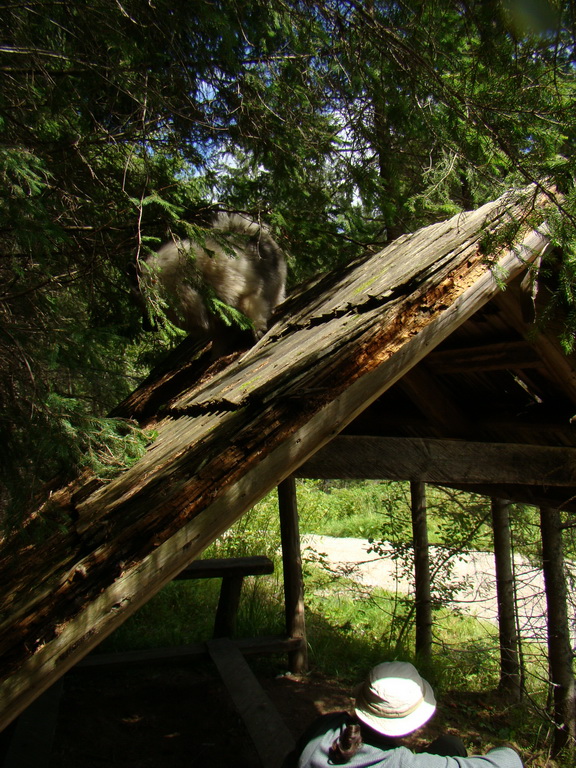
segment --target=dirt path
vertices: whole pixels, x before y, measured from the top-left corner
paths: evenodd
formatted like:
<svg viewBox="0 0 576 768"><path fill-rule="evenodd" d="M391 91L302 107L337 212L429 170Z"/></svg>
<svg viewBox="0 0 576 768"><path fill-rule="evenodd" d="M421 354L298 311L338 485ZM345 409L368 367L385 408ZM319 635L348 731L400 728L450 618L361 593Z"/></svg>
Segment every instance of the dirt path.
<svg viewBox="0 0 576 768"><path fill-rule="evenodd" d="M304 558L315 559L319 556L331 569L339 571L348 577L367 587L379 587L388 591L407 594L413 590L413 585L402 571L401 563L391 557L392 551L390 545L382 555L369 551L371 545L367 540L351 538L338 538L316 535L303 536L302 549ZM450 581L457 586L451 606L474 614L479 618L493 623L497 622L496 578L493 553L483 552L468 552L452 559L453 569ZM545 623L546 609L542 571L530 565L526 559L516 556L515 561L520 623L522 633L540 642L546 642ZM446 556L445 550L431 546L431 566L433 571L440 567Z"/></svg>

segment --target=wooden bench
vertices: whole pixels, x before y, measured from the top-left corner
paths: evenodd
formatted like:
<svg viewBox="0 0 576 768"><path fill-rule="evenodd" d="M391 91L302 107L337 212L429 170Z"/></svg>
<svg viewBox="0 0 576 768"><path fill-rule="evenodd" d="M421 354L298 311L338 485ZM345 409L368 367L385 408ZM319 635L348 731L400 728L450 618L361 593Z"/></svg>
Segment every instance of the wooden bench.
<svg viewBox="0 0 576 768"><path fill-rule="evenodd" d="M262 768L281 768L285 757L295 748L295 740L270 699L262 688L237 646L227 638L219 638L208 641L207 645L209 653L222 679L254 745L260 759Z"/></svg>
<svg viewBox="0 0 576 768"><path fill-rule="evenodd" d="M213 637L229 637L234 634L243 580L246 576L272 574L274 570L274 564L270 559L264 556L220 559L207 559L194 561L181 572L175 579L222 578L219 600L214 624Z"/></svg>

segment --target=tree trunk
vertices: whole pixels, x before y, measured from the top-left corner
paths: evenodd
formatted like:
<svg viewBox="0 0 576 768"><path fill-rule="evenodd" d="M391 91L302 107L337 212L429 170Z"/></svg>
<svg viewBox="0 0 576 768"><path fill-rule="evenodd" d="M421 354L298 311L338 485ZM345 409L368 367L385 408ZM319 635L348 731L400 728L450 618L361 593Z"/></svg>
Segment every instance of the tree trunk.
<svg viewBox="0 0 576 768"><path fill-rule="evenodd" d="M551 681L554 692L554 714L556 729L553 749L555 755L571 741L573 748L576 737L576 694L574 674L572 666L573 658L570 640L567 605L567 591L564 565L561 520L559 510L543 506L540 510L542 545L543 569L547 604L549 668Z"/></svg>
<svg viewBox="0 0 576 768"><path fill-rule="evenodd" d="M411 482L411 505L414 548L416 633L415 646L416 654L425 660L429 660L431 656L432 644L432 616L429 553L427 522L426 487L424 483L418 482Z"/></svg>
<svg viewBox="0 0 576 768"><path fill-rule="evenodd" d="M498 611L501 666L499 690L514 702L520 699L522 694L518 635L516 623L515 589L512 556L509 510L510 502L500 499L492 499L491 505L492 513Z"/></svg>

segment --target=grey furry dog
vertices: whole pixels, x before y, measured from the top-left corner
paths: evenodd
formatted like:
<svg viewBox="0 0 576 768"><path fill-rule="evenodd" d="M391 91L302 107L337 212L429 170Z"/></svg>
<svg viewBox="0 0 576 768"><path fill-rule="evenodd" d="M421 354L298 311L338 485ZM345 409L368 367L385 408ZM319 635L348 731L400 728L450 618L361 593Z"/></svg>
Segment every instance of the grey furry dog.
<svg viewBox="0 0 576 768"><path fill-rule="evenodd" d="M142 260L140 272L141 286L150 303L159 300L166 316L173 324L200 340L213 340L213 354L221 354L234 344L233 338L239 327L236 323L225 321L226 305L240 312L251 321L255 339L259 338L266 332L269 320L276 306L284 300L287 269L285 254L272 237L267 227L241 214L220 212L214 216L210 228L198 241L174 239Z"/></svg>

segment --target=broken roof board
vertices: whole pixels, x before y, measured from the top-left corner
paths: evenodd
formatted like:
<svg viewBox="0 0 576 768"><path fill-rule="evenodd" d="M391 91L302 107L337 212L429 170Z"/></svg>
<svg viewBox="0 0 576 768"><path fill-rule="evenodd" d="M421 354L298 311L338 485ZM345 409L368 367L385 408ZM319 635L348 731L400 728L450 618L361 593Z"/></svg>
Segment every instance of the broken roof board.
<svg viewBox="0 0 576 768"><path fill-rule="evenodd" d="M285 315L254 348L223 371L171 401L157 425L158 437L142 460L114 480L95 489L93 479L53 494L45 513L70 519L66 532L55 532L42 548L42 560L31 547L4 562L2 583L11 587L2 604L0 680L0 726L4 726L65 671L71 667L170 580L260 498L291 473L500 289L479 246L480 239L513 221L522 221L528 209L543 202L543 196L516 194L399 239L378 254L344 269L340 281L333 274L288 300ZM500 253L495 269L501 280L510 280L549 246L545 232L524 228L515 248Z"/></svg>

